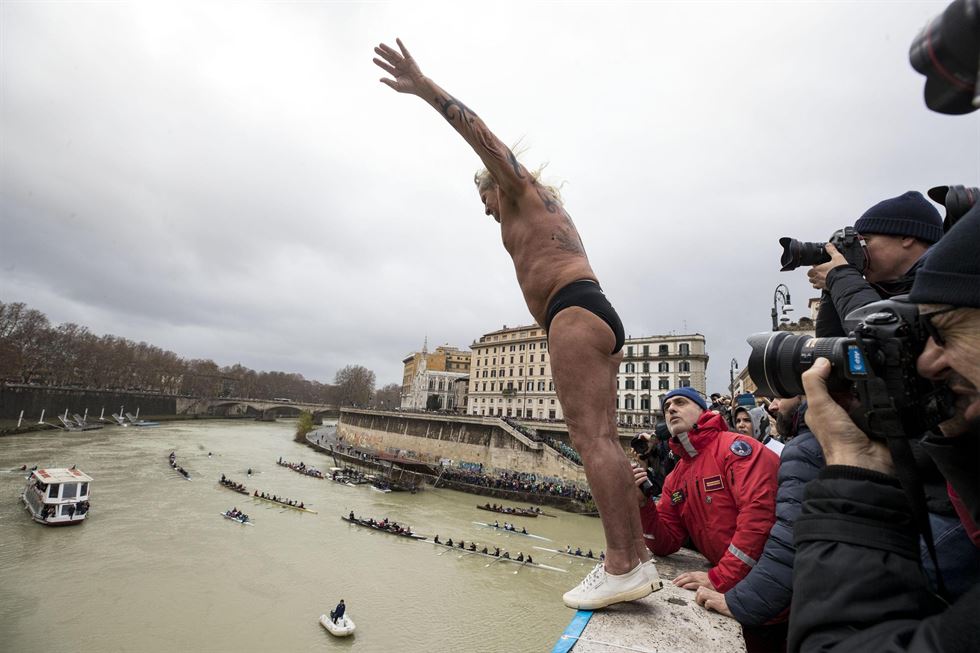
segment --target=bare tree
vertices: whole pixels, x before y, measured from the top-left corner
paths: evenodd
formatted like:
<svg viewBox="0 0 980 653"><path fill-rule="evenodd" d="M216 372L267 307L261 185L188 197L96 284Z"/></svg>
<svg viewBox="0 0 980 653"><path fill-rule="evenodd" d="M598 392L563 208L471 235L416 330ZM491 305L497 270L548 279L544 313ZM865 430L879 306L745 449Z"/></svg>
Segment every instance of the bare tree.
<svg viewBox="0 0 980 653"><path fill-rule="evenodd" d="M396 383L389 383L378 390L375 394L371 405L376 408L389 409L389 410L400 406L401 385Z"/></svg>
<svg viewBox="0 0 980 653"><path fill-rule="evenodd" d="M363 407L368 405L374 393L375 383L375 373L362 366L358 365L347 365L336 373L335 382L338 389L337 399L340 406L358 406Z"/></svg>

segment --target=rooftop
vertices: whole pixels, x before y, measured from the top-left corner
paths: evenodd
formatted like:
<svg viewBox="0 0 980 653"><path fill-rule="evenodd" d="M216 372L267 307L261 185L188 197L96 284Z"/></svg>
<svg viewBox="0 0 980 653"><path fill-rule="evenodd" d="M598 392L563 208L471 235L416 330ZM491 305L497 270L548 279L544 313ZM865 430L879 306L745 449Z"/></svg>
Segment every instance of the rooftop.
<svg viewBox="0 0 980 653"><path fill-rule="evenodd" d="M44 483L49 484L59 484L71 482L89 482L94 479L77 469L56 468L36 469L32 475Z"/></svg>

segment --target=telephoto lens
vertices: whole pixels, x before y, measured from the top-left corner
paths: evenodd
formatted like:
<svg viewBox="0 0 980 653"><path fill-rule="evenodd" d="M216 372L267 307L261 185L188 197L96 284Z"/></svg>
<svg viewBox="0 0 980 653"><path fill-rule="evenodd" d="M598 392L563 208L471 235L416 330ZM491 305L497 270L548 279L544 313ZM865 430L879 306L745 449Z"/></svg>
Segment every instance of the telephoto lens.
<svg viewBox="0 0 980 653"><path fill-rule="evenodd" d="M801 376L820 356L830 360L832 367L831 377L828 381L828 389L841 391L850 385L848 373L861 373L864 369L864 362L853 338L815 338L808 335L797 335L782 331L752 334L747 340L752 350L748 362L749 375L758 388L757 394L770 397L793 397L804 393Z"/></svg>
<svg viewBox="0 0 980 653"><path fill-rule="evenodd" d="M783 249L780 261L781 265L781 271L790 271L802 266L811 266L831 261L830 255L825 251L825 243L804 242L788 237L781 237L779 242Z"/></svg>

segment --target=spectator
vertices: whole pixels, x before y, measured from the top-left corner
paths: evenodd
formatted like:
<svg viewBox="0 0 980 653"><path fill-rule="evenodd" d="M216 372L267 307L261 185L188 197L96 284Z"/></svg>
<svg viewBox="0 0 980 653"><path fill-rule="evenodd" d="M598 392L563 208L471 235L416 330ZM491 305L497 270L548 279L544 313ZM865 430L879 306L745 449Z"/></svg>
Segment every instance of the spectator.
<svg viewBox="0 0 980 653"><path fill-rule="evenodd" d="M688 537L714 567L708 572L687 572L674 579L674 585L693 590L703 586L725 592L744 577L759 558L774 519L778 459L772 452L750 438L727 431L725 421L717 414L708 410L704 400L693 388L679 388L666 393L661 406L671 435L669 446L680 460L665 480L659 504L649 500L641 493L641 517L648 546L655 555L667 555L678 550ZM647 478L645 469L636 469L635 480L638 487Z"/></svg>
<svg viewBox="0 0 980 653"><path fill-rule="evenodd" d="M735 432L752 437L774 452L777 456L781 455L784 444L772 437L769 432L770 420L764 408L758 407L737 406L733 411Z"/></svg>
<svg viewBox="0 0 980 653"><path fill-rule="evenodd" d="M784 650L792 588L792 579L795 551L793 539L793 525L799 515L805 485L816 476L825 463L819 444L805 424L805 407L801 396L772 402L781 413L776 422L788 429L782 433L788 441L783 450L778 473L779 484L776 501L776 520L771 529L759 562L743 579L724 594L704 587L698 589L696 599L699 604L735 619L742 625L748 651Z"/></svg>

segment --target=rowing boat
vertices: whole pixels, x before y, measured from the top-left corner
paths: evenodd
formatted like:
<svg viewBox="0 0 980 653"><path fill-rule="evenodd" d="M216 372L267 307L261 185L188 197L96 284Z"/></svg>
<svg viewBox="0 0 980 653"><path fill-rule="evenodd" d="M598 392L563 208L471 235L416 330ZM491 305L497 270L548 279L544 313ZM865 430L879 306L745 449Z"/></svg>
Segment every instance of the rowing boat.
<svg viewBox="0 0 980 653"><path fill-rule="evenodd" d="M413 533L398 533L387 529L379 525L370 523L364 520L358 519L352 519L348 516L342 516L341 518L346 522L368 528L388 534L417 540L426 540L428 537Z"/></svg>
<svg viewBox="0 0 980 653"><path fill-rule="evenodd" d="M247 496L251 496L251 493L248 492L247 489L239 489L226 484L219 481L219 485L230 490Z"/></svg>
<svg viewBox="0 0 980 653"><path fill-rule="evenodd" d="M309 508L292 505L260 496L256 495L254 494L249 495L252 499L265 501L284 508L288 508L303 512L318 514L318 512Z"/></svg>
<svg viewBox="0 0 980 653"><path fill-rule="evenodd" d="M524 536L545 541L552 541L551 539L545 537L522 532L517 530L513 530L507 529L501 526L494 526L496 525L474 521L471 523L499 530L504 532L521 536Z"/></svg>
<svg viewBox="0 0 980 653"><path fill-rule="evenodd" d="M498 556L480 551L474 551L467 549L460 549L454 546L450 546L441 542L437 543L433 541L432 544L447 549L453 550L459 553L477 555L487 557L500 562L507 562L530 567L554 571L568 574L568 570L555 567L535 562L520 561L513 558L505 558L502 556Z"/></svg>
<svg viewBox="0 0 980 653"><path fill-rule="evenodd" d="M237 517L233 517L225 513L220 513L223 517L229 520L234 521L242 525L249 526L255 525L250 521L243 521Z"/></svg>
<svg viewBox="0 0 980 653"><path fill-rule="evenodd" d="M565 556L583 561L595 563L600 561L600 557L594 556L590 557L584 554L579 555L574 553L538 546L534 546L533 548Z"/></svg>
<svg viewBox="0 0 980 653"><path fill-rule="evenodd" d="M478 509L489 511L495 513L513 516L535 518L539 515L534 512L522 509L506 507L506 508L495 509L491 507L487 507L486 505L476 505Z"/></svg>

